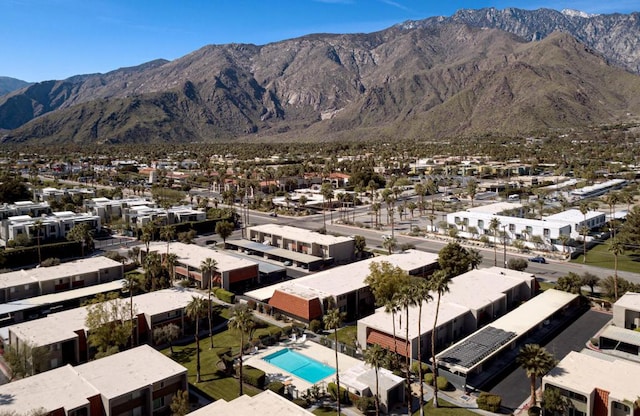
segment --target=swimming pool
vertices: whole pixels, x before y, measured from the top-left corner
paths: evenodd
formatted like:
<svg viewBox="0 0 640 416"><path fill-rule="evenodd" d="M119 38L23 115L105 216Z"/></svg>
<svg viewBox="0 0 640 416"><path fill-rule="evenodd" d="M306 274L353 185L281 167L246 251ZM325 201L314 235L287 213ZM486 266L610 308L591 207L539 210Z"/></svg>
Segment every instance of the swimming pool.
<svg viewBox="0 0 640 416"><path fill-rule="evenodd" d="M297 352L286 348L264 357L263 360L311 383L315 383L335 373L335 369Z"/></svg>

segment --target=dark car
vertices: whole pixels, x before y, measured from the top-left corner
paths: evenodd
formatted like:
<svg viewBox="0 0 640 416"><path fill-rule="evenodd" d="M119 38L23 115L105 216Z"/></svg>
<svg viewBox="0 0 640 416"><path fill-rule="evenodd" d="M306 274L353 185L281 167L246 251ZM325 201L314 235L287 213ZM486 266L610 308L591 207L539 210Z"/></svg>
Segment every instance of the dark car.
<svg viewBox="0 0 640 416"><path fill-rule="evenodd" d="M538 263L545 264L547 263L545 258L541 256L536 256L528 259L530 260L528 261Z"/></svg>
<svg viewBox="0 0 640 416"><path fill-rule="evenodd" d="M272 217L276 217L278 216L276 212L272 212L268 215Z"/></svg>

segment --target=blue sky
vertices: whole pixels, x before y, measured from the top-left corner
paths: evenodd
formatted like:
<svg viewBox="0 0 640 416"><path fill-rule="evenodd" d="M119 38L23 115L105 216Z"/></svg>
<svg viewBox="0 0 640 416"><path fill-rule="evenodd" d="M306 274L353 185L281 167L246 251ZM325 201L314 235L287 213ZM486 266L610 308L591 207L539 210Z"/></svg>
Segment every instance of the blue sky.
<svg viewBox="0 0 640 416"><path fill-rule="evenodd" d="M639 0L545 0L521 1L456 0L439 2L428 0L279 0L265 1L243 0L230 1L226 0L0 0L0 76L7 76L33 82L54 79L63 79L73 75L108 71L123 67L136 65L158 58L175 59L208 44L241 43L264 44L312 33L348 33L376 31L406 20L413 20L440 15L449 16L459 9L484 7L536 9L544 7L557 9L570 8L593 13L627 13L640 10Z"/></svg>

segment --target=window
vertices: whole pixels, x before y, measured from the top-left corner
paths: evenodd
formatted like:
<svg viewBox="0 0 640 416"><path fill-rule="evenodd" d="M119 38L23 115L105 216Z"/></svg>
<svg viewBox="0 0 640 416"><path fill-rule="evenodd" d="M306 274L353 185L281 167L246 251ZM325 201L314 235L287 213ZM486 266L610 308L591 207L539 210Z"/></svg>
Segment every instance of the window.
<svg viewBox="0 0 640 416"><path fill-rule="evenodd" d="M29 284L25 284L24 286L24 290L27 291L30 289L30 285Z"/></svg>
<svg viewBox="0 0 640 416"><path fill-rule="evenodd" d="M165 398L164 396L158 398L153 401L153 409L154 411L159 409L165 405Z"/></svg>
<svg viewBox="0 0 640 416"><path fill-rule="evenodd" d="M629 413L630 409L628 406L622 403L617 402L613 402L613 406L615 409L624 411L625 413Z"/></svg>
<svg viewBox="0 0 640 416"><path fill-rule="evenodd" d="M515 228L515 224L509 224L509 231L513 233L514 231L515 233L516 226Z"/></svg>
<svg viewBox="0 0 640 416"><path fill-rule="evenodd" d="M483 229L484 229L484 220L478 220L477 225L478 223L478 228Z"/></svg>
<svg viewBox="0 0 640 416"><path fill-rule="evenodd" d="M551 237L550 236L550 230L546 228L544 228L543 231L543 236L547 238Z"/></svg>
<svg viewBox="0 0 640 416"><path fill-rule="evenodd" d="M526 229L527 234L530 236L534 233L533 232L532 226L527 226Z"/></svg>

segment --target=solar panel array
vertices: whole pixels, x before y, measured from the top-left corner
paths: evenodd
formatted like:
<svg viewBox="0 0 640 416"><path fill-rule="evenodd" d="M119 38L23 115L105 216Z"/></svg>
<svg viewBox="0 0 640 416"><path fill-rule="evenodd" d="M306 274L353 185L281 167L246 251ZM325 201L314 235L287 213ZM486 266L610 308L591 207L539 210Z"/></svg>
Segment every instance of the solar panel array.
<svg viewBox="0 0 640 416"><path fill-rule="evenodd" d="M516 337L516 333L488 326L478 331L466 340L462 341L451 348L447 355L440 357L439 361L458 365L465 368L470 368L510 341L512 339Z"/></svg>

